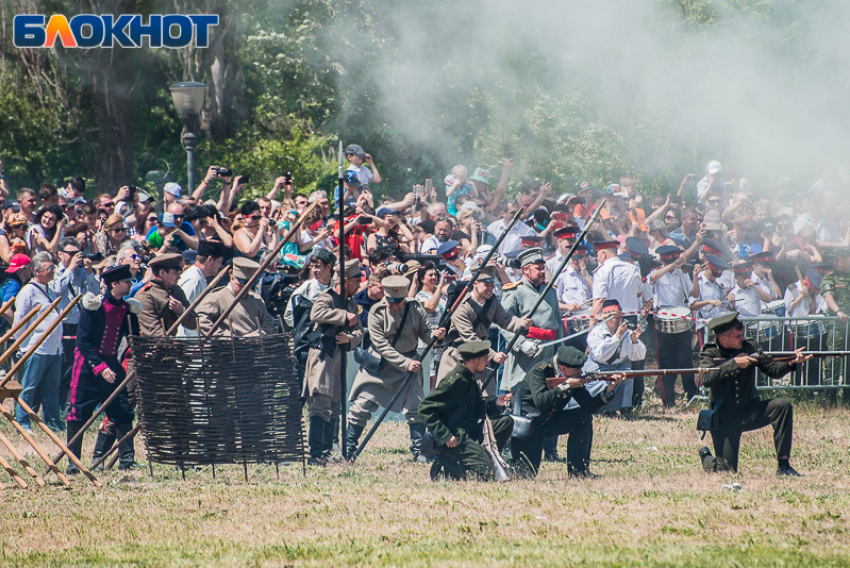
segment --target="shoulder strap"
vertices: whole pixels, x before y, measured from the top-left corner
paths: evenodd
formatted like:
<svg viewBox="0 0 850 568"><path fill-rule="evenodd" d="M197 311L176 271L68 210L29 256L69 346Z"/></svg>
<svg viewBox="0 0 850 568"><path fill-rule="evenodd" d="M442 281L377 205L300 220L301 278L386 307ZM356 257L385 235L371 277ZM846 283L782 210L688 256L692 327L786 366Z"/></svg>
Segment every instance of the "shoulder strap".
<svg viewBox="0 0 850 568"><path fill-rule="evenodd" d="M474 302L470 301L470 306L475 314L477 319L484 324L485 328L489 329L492 322L491 322L487 316L492 301L492 297L485 301L483 305L479 308L476 307Z"/></svg>
<svg viewBox="0 0 850 568"><path fill-rule="evenodd" d="M401 333L404 328L405 323L408 316L410 306L410 302L405 300L405 304L401 321L399 326L391 342L391 347L395 348L395 345L399 338Z"/></svg>

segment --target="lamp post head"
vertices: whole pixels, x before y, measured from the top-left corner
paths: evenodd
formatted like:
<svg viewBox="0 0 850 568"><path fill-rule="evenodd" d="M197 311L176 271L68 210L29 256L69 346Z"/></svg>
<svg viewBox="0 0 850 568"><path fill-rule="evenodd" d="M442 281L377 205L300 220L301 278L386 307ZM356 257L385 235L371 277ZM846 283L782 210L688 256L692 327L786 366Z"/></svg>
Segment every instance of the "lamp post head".
<svg viewBox="0 0 850 568"><path fill-rule="evenodd" d="M185 128L190 131L194 131L201 111L205 102L206 86L202 83L188 81L170 85L170 89L174 105Z"/></svg>

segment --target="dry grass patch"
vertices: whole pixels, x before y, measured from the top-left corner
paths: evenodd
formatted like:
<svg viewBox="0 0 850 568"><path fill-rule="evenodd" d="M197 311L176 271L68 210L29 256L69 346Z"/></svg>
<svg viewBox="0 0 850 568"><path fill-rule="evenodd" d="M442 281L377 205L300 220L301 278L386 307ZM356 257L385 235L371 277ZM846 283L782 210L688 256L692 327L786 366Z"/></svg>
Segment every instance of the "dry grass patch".
<svg viewBox="0 0 850 568"><path fill-rule="evenodd" d="M21 491L3 479L0 563L11 566L80 565L138 566L255 565L475 565L500 566L521 563L545 566L847 566L850 562L848 475L849 412L806 405L797 408L793 463L806 476L801 479L776 479L771 436L767 430L744 434L740 475L702 474L696 453L701 444L694 429L695 410L666 412L653 405L634 421L595 419L594 471L603 477L585 481L567 478L565 466L545 465L538 479L504 484L430 483L427 468L410 463L407 451L407 427L391 422L382 427L355 467L309 468L303 477L300 466L281 467L279 481L272 466L249 466L250 483L244 483L241 466L219 467L214 481L209 470L188 472L184 483L177 470L156 466L154 479L140 473L134 483L116 483L119 473L103 474L104 489L97 490L76 478L71 492L55 486ZM723 488L735 482L742 485L741 492ZM94 436L87 436L86 452L89 456Z"/></svg>

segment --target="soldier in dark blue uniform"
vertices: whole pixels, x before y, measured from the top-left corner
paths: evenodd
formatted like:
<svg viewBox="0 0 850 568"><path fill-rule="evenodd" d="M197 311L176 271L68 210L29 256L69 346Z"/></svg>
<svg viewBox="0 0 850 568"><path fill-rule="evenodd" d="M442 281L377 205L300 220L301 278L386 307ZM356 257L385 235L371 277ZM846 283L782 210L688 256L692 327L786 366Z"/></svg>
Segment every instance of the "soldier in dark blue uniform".
<svg viewBox="0 0 850 568"><path fill-rule="evenodd" d="M101 299L89 293L82 299L83 307L78 328L70 394L71 409L67 419L67 441L72 439L101 403L105 401L125 377L126 372L119 361L118 347L122 339L132 333L138 335L138 326L135 316L131 316L131 305L122 298L129 293L132 281L129 265L121 265L106 269L101 276L107 290ZM105 410L108 419L116 424L116 436L120 439L132 429L133 413L128 402L126 389ZM81 436L73 445L69 444L69 449L79 458L82 449L83 437ZM65 473L72 474L79 473L79 469L71 463ZM120 467L126 469L131 464L121 463ZM135 306L140 306L139 302L133 301ZM119 448L120 455L125 453Z"/></svg>

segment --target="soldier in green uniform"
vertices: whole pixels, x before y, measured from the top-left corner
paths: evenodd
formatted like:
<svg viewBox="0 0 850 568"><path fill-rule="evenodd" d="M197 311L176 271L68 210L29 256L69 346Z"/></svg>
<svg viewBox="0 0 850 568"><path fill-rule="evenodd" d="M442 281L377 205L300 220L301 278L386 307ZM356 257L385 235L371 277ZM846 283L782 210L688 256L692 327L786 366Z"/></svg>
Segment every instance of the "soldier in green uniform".
<svg viewBox="0 0 850 568"><path fill-rule="evenodd" d="M461 344L457 349L462 361L423 399L418 408L420 417L433 436L440 453L437 463L453 471L457 469L459 476L487 481L493 480L494 476L489 456L482 446L485 414L485 405L476 376L486 369L490 352L490 343L486 341L472 341ZM508 440L514 423L509 415L491 420L497 442L500 447Z"/></svg>
<svg viewBox="0 0 850 568"><path fill-rule="evenodd" d="M848 350L848 314L850 314L850 248L842 247L834 249L829 253L833 260L835 269L824 276L821 285L821 294L830 310L839 318L830 329L827 339L827 350L836 351ZM839 377L846 372L847 367L845 358L827 358L824 362L824 368L823 385L836 385L839 381ZM827 393L828 398L833 402L837 400L837 390L829 389ZM845 373L845 384L847 380Z"/></svg>
<svg viewBox="0 0 850 568"><path fill-rule="evenodd" d="M774 442L778 460L777 475L800 476L789 463L792 442L793 410L790 402L781 398L761 400L756 389L755 378L755 366L772 378L778 378L797 369L798 365L812 356L804 356L799 349L796 358L791 362L760 363L750 355L758 351L758 345L744 338L744 326L738 319L738 312L734 312L710 319L708 327L716 336L715 342L706 343L700 352L700 367L718 369L703 375L703 385L710 389L711 406L719 415L719 429L711 431L716 457L712 456L708 447L701 448L699 452L703 467L708 472L737 471L741 433L772 425L774 432Z"/></svg>
<svg viewBox="0 0 850 568"><path fill-rule="evenodd" d="M587 356L574 347L562 346L557 351L556 356L535 366L525 377L517 391L521 399L521 414L532 419L529 437L522 440L515 437L511 439L512 455L516 459L523 455L529 460L535 474L539 468L545 438L568 434L567 455L568 471L570 475L583 477L590 476L589 466L593 435L593 414L611 399L614 389L623 379L622 375L618 376L604 389L593 397L585 387L587 380L580 378ZM564 381L552 387L547 383L547 379L556 379Z"/></svg>

